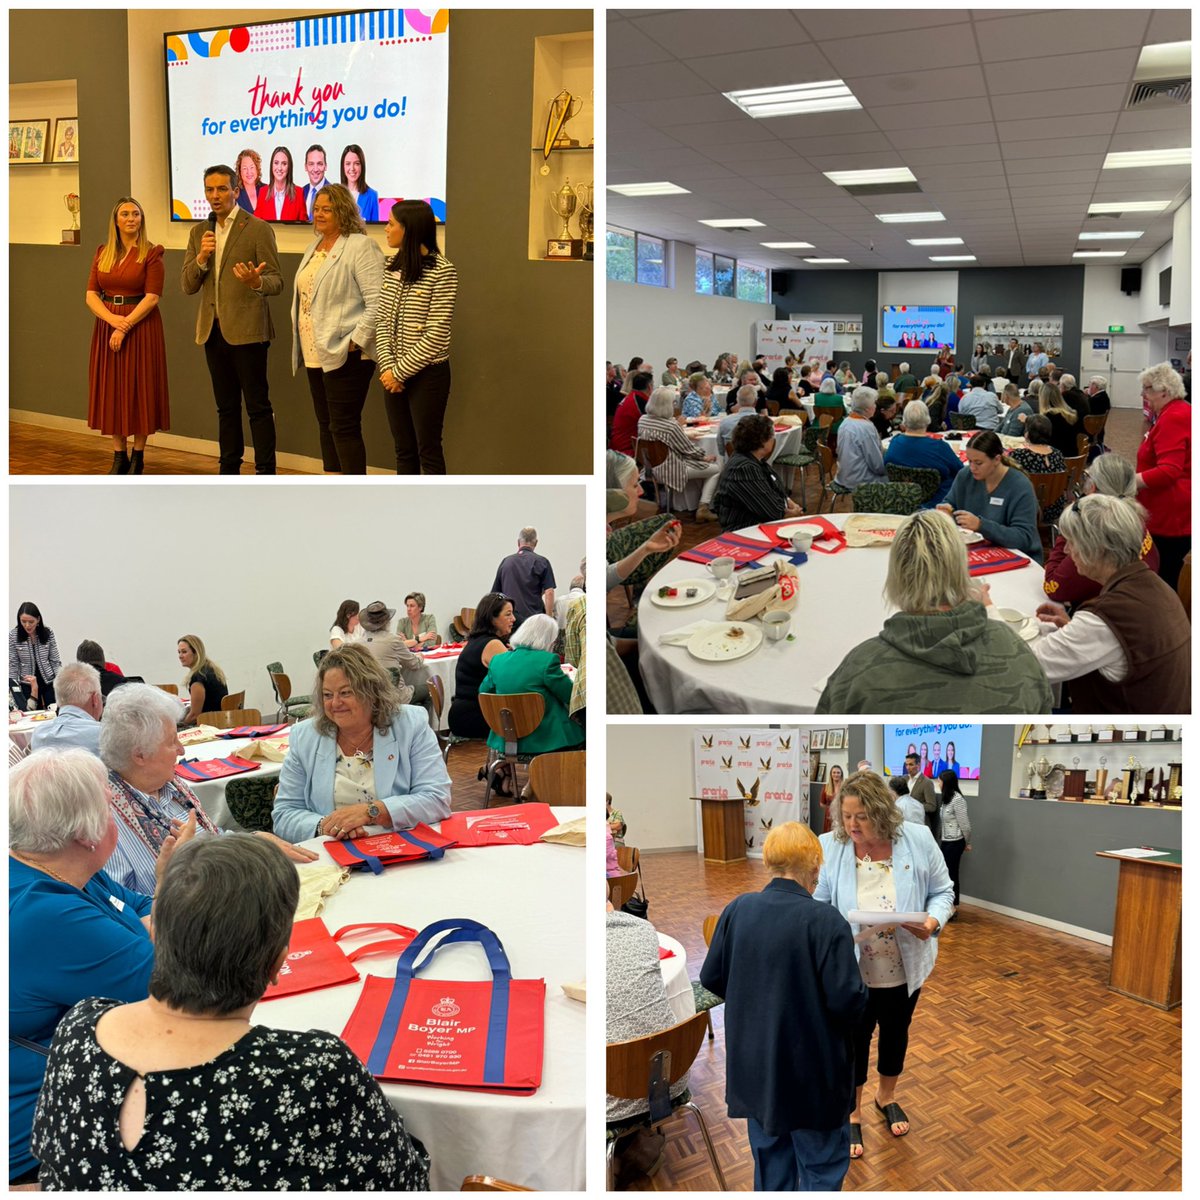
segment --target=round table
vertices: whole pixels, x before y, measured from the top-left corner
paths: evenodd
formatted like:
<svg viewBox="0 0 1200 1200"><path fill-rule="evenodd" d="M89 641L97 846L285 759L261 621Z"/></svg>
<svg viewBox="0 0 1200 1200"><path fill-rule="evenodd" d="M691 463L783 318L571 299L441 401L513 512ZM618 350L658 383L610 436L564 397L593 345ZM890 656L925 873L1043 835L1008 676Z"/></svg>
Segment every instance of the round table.
<svg viewBox="0 0 1200 1200"><path fill-rule="evenodd" d="M226 798L226 786L231 780L257 778L278 778L282 763L258 758L249 760L260 764L255 771L202 782L188 782L189 787L200 801L206 814L219 828L236 832L246 832L232 816ZM183 759L205 760L231 757L256 739L246 738L230 739L217 738L207 741L185 745ZM275 736L287 736L286 730Z"/></svg>
<svg viewBox="0 0 1200 1200"><path fill-rule="evenodd" d="M718 664L693 659L684 645L660 645L660 636L697 621L723 621L727 600L715 598L684 608L660 608L650 598L659 587L684 579L709 577L704 565L675 558L664 566L647 585L639 603L639 663L645 685L659 713L813 713L826 681L852 648L877 634L889 613L882 596L889 558L887 545L843 550L833 556L810 551L807 562L798 567L799 597L791 619L795 641L763 642L744 658ZM1044 600L1042 568L1033 563L1024 568L979 577L990 586L993 605L1032 614ZM825 514L834 525L841 526L850 513ZM740 536L764 538L757 526L739 531ZM766 566L778 556L768 552L759 563Z"/></svg>
<svg viewBox="0 0 1200 1200"><path fill-rule="evenodd" d="M546 990L543 1082L533 1096L511 1096L383 1082L384 1095L403 1117L408 1131L424 1143L431 1157L431 1190L457 1190L468 1174L487 1174L539 1191L583 1190L585 1179L585 1006L565 996L561 984L581 982L585 976L584 897L586 877L584 848L542 842L532 846L504 846L450 850L443 859L388 868L378 877L359 870L327 901L321 917L331 931L349 923L394 921L419 929L446 917L475 918L490 927L503 942L515 978L545 978ZM353 984L262 1002L253 1013L254 1022L281 1029L321 1029L340 1035L357 1001L362 986ZM486 962L477 946L461 943L438 951L423 979L486 979ZM395 958L366 958L357 963L360 973L394 977ZM562 822L580 817L579 808L555 808L554 813ZM303 845L319 851L327 839L312 839ZM327 852L320 853L322 863L333 862Z"/></svg>
<svg viewBox="0 0 1200 1200"><path fill-rule="evenodd" d="M803 449L804 426L799 425L777 425L775 426L776 444L770 462L782 455L798 453ZM689 439L708 455L717 456L717 435L719 421L711 424L690 426L685 431Z"/></svg>
<svg viewBox="0 0 1200 1200"><path fill-rule="evenodd" d="M455 675L458 660L462 652L462 647L452 651L443 651L439 649L418 654L425 664L429 675L436 675L442 680L445 699L445 703L437 725L438 730L448 729L448 715L455 688Z"/></svg>
<svg viewBox="0 0 1200 1200"><path fill-rule="evenodd" d="M662 949L674 951L672 957L660 958L659 964L668 1002L677 1024L696 1013L694 994L687 971L687 952L679 941L657 930L658 943Z"/></svg>

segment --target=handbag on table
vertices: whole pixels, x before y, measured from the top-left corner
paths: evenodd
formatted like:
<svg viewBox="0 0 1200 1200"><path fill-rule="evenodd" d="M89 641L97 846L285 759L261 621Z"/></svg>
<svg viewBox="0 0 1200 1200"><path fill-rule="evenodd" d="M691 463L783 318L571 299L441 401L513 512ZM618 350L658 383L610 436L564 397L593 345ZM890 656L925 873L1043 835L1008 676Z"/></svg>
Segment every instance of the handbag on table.
<svg viewBox="0 0 1200 1200"><path fill-rule="evenodd" d="M395 923L371 923L347 925L330 934L323 920L319 916L295 922L289 942L287 958L281 967L276 981L270 985L262 997L263 1001L358 981L360 977L352 963L358 959L378 954L398 953L404 950L418 934L416 930ZM368 931L386 931L400 935L395 938L367 944L347 953L337 944L345 936Z"/></svg>
<svg viewBox="0 0 1200 1200"><path fill-rule="evenodd" d="M541 1084L543 1062L545 979L512 979L509 961L496 934L478 921L452 917L427 926L400 956L394 981L370 975L341 1037L377 1079L516 1095L532 1095ZM477 942L486 953L490 979L470 981L426 980L418 976L442 946L466 941Z"/></svg>
<svg viewBox="0 0 1200 1200"><path fill-rule="evenodd" d="M393 830L381 835L374 835L343 841L332 839L322 845L339 865L353 869L365 867L375 874L381 874L385 866L428 859L438 860L443 857L446 849L453 847L456 843L423 823L419 823L410 830Z"/></svg>

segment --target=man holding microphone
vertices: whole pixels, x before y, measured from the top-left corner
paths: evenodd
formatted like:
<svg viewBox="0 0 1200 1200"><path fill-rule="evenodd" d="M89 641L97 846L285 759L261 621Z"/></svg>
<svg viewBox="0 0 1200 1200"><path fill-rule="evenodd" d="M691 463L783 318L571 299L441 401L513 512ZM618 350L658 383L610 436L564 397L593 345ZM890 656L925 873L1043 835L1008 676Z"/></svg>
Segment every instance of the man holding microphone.
<svg viewBox="0 0 1200 1200"><path fill-rule="evenodd" d="M283 285L272 226L241 209L237 202L239 183L232 167L217 164L204 173L205 194L212 210L206 224L196 224L190 235L180 281L185 294L201 293L196 330L196 343L204 346L219 417L220 474L239 474L243 456L242 401L244 397L254 449L256 474L275 474L276 431L268 390L267 354L275 332L266 297L279 294Z"/></svg>

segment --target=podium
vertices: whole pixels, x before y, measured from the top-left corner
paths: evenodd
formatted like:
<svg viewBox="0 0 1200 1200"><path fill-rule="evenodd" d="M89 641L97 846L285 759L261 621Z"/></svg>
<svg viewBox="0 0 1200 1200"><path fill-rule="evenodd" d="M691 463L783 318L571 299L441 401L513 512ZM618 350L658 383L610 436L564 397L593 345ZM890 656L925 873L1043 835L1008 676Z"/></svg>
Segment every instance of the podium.
<svg viewBox="0 0 1200 1200"><path fill-rule="evenodd" d="M1168 1011L1180 1005L1182 988L1182 870L1181 851L1162 847L1149 848L1166 852L1154 858L1129 857L1117 851L1096 852L1098 857L1117 859L1120 864L1111 960L1109 989Z"/></svg>
<svg viewBox="0 0 1200 1200"><path fill-rule="evenodd" d="M728 863L744 861L746 857L744 815L744 801L740 798L692 797L700 801L705 862Z"/></svg>

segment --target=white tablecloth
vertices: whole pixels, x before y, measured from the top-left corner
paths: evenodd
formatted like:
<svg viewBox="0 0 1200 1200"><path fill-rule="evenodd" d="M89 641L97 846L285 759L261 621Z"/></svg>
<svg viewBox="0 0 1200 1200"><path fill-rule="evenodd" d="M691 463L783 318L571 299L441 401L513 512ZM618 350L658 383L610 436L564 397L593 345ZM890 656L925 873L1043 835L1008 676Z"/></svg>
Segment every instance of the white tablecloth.
<svg viewBox="0 0 1200 1200"><path fill-rule="evenodd" d="M449 707L454 695L456 666L462 650L451 656L431 658L426 654L418 655L423 659L430 674L438 676L443 681L445 702L437 729L442 730L447 729Z"/></svg>
<svg viewBox="0 0 1200 1200"><path fill-rule="evenodd" d="M776 429L776 445L771 457L772 462L781 455L797 453L803 449L803 427L798 425L781 431ZM717 434L718 424L707 427L694 427L688 431L688 438L708 455L717 455Z"/></svg>
<svg viewBox="0 0 1200 1200"><path fill-rule="evenodd" d="M541 843L530 847L513 846L452 850L440 861L388 868L381 877L357 871L327 903L322 916L330 930L361 921L395 921L418 929L446 917L469 917L485 923L503 942L515 978L544 978L547 984L543 1084L533 1096L508 1096L388 1083L382 1084L385 1095L404 1118L408 1130L425 1144L431 1156L431 1188L457 1191L465 1175L484 1173L537 1190L580 1190L584 1187L585 1091L585 1005L565 997L560 984L582 982L585 976L584 898L586 874L583 848ZM347 985L261 1003L253 1020L275 1028L302 1030L317 1028L340 1034L359 996L360 985ZM462 943L439 950L423 978L486 978L487 964L477 946ZM361 973L394 977L395 959L365 959L357 963ZM578 818L580 809L554 809L561 821ZM325 838L303 843L316 850ZM349 941L351 949L371 939Z"/></svg>
<svg viewBox="0 0 1200 1200"><path fill-rule="evenodd" d="M660 966L666 991L666 997L677 1024L696 1014L695 998L687 971L686 949L675 939L658 930L657 934L660 947L674 951L674 957L660 959Z"/></svg>
<svg viewBox="0 0 1200 1200"><path fill-rule="evenodd" d="M799 569L799 601L791 616L795 641L763 642L746 657L725 663L706 663L691 657L685 646L659 645L659 635L700 620L723 620L727 601L714 599L694 606L668 609L655 606L650 597L659 587L682 579L707 576L704 565L674 558L648 584L639 603L640 668L649 693L659 713L813 713L825 681L853 647L877 634L889 613L882 598L889 552L886 546L842 550L833 556L813 552ZM1043 570L1035 563L1025 568L979 577L990 586L993 604L1032 614L1045 598L1042 588ZM840 512L827 517L839 527L850 514ZM755 527L738 532L751 537L763 537ZM769 554L761 563L769 564L775 556Z"/></svg>
<svg viewBox="0 0 1200 1200"><path fill-rule="evenodd" d="M252 759L260 764L256 771L188 785L200 801L206 813L220 828L240 832L245 832L232 816L226 798L226 785L233 779L268 778L277 778L282 764L261 759ZM184 759L205 760L230 757L254 740L249 738L229 739L218 739L185 746Z"/></svg>

